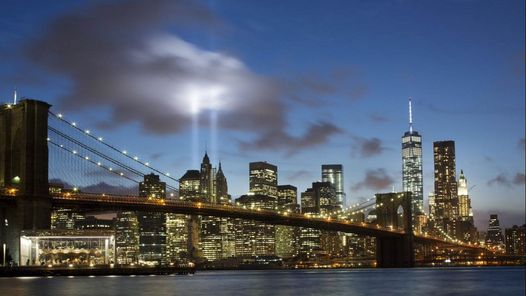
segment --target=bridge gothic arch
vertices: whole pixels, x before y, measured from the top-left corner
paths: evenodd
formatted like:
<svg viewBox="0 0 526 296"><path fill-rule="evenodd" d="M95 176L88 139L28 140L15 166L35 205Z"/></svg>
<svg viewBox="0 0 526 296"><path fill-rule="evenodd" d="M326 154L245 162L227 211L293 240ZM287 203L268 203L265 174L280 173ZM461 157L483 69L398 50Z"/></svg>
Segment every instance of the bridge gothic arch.
<svg viewBox="0 0 526 296"><path fill-rule="evenodd" d="M393 229L403 229L407 233L412 231L412 217L411 194L410 192L401 192L395 193L376 194L376 203L377 223L384 227L393 227Z"/></svg>

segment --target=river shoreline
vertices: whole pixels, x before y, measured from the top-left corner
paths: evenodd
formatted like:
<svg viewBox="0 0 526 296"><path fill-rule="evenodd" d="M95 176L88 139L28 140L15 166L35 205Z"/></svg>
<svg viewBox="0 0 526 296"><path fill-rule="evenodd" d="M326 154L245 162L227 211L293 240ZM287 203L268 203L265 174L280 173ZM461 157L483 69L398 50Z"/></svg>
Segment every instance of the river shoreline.
<svg viewBox="0 0 526 296"><path fill-rule="evenodd" d="M204 268L200 267L132 267L87 267L83 268L61 267L20 267L0 268L0 277L25 277L68 276L118 276L163 275L191 275L197 272L216 271L251 271L266 270L270 271L289 270L337 270L360 269L378 269L370 266L340 267L286 267L264 266L246 265L248 266L230 267L208 267ZM415 266L415 268L427 268L431 269L436 268L452 268L475 267L515 267L525 266L522 264L513 264L499 265L493 264L473 266L465 265L429 265Z"/></svg>

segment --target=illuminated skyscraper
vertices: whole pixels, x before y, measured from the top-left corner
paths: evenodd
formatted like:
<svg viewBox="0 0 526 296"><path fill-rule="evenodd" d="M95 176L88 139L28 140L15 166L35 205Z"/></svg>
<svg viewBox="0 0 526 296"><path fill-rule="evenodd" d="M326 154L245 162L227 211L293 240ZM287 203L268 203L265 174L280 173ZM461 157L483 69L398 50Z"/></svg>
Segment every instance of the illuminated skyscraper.
<svg viewBox="0 0 526 296"><path fill-rule="evenodd" d="M433 143L434 153L434 179L435 209L435 223L450 235L452 236L456 236L456 221L459 213L458 204L455 156L455 141L439 141Z"/></svg>
<svg viewBox="0 0 526 296"><path fill-rule="evenodd" d="M411 98L409 101L409 131L405 132L402 138L402 155L403 191L407 191L412 193L413 205L413 214L416 215L421 214L423 210L423 179L422 156L422 138L418 132L413 130L412 111Z"/></svg>
<svg viewBox="0 0 526 296"><path fill-rule="evenodd" d="M301 205L302 213L310 213L315 214L330 215L339 210L340 208L336 197L336 193L334 187L330 182L313 182L312 187L308 189L303 193L301 197Z"/></svg>
<svg viewBox="0 0 526 296"><path fill-rule="evenodd" d="M340 207L337 200L334 186L329 182L313 182L312 187L301 193L301 212L305 214L332 216ZM337 232L322 231L317 229L308 228L300 227L299 252L303 255L307 256L318 255L336 255L332 251L341 249L341 239ZM329 246L329 243L334 245Z"/></svg>
<svg viewBox="0 0 526 296"><path fill-rule="evenodd" d="M236 219L235 224L236 229L235 248L236 256L266 256L275 254L275 226L256 221L243 219ZM236 205L254 209L258 209L275 210L277 206L275 198L267 195L255 194L249 193L251 194L243 195L235 200Z"/></svg>
<svg viewBox="0 0 526 296"><path fill-rule="evenodd" d="M203 257L211 261L218 259L217 250L220 249L220 238L218 237L219 225L217 222L217 218L208 216L192 216L192 229L194 224L198 225L199 229L197 233L199 237L197 246L198 252L198 257ZM206 203L216 203L214 193L214 178L213 169L208 156L206 152L202 160L200 174L200 184L199 189L201 197L200 198ZM195 233L194 229L192 232Z"/></svg>
<svg viewBox="0 0 526 296"><path fill-rule="evenodd" d="M343 178L343 166L340 164L323 164L322 167L322 182L330 182L334 186L336 194L336 198L340 206L345 206L345 198Z"/></svg>
<svg viewBox="0 0 526 296"><path fill-rule="evenodd" d="M276 210L278 205L277 166L264 162L251 162L249 165L249 193L240 197L235 200L236 205L243 206L249 208L258 208L270 210ZM235 241L235 250L236 256L275 255L276 248L275 239L275 225L271 225L256 221L251 220L235 219L236 236Z"/></svg>
<svg viewBox="0 0 526 296"><path fill-rule="evenodd" d="M221 259L235 256L235 223L233 218L226 218L217 218L219 222L219 236L221 240L221 248L219 252L218 252ZM220 204L232 204L231 196L228 192L228 188L227 179L223 172L221 163L219 163L218 169L214 179L215 189L214 193L216 197L215 196L215 200Z"/></svg>
<svg viewBox="0 0 526 296"><path fill-rule="evenodd" d="M471 205L471 200L469 196L468 187L468 183L463 171L462 169L461 171L457 185L458 189L457 193L458 199L458 209L459 213L456 219L456 237L463 240L468 242L475 241L477 237L477 233L476 229L474 225L474 220L473 213Z"/></svg>
<svg viewBox="0 0 526 296"><path fill-rule="evenodd" d="M471 201L469 196L468 189L467 179L465 177L462 169L458 181L458 189L459 211L459 216L460 220L464 221L473 220L473 213L471 205Z"/></svg>
<svg viewBox="0 0 526 296"><path fill-rule="evenodd" d="M226 204L231 203L231 198L229 194L228 193L228 187L227 180L223 172L222 167L220 162L219 165L216 175L215 173L214 184L214 193L216 201L221 204Z"/></svg>
<svg viewBox="0 0 526 296"><path fill-rule="evenodd" d="M266 162L251 162L249 165L249 190L251 193L258 194L267 195L272 197L277 198L277 182L278 178L277 173L277 166L270 164Z"/></svg>
<svg viewBox="0 0 526 296"><path fill-rule="evenodd" d="M117 212L115 227L115 236L116 258L118 264L134 264L138 262L139 254L139 224L136 212L126 211Z"/></svg>
<svg viewBox="0 0 526 296"><path fill-rule="evenodd" d="M187 201L196 202L204 202L200 195L200 172L197 170L187 170L185 174L180 178L179 189L179 195L180 199Z"/></svg>
<svg viewBox="0 0 526 296"><path fill-rule="evenodd" d="M201 164L200 179L200 191L201 195L205 202L216 203L214 199L213 192L213 181L212 166L210 162L209 158L206 151Z"/></svg>
<svg viewBox="0 0 526 296"><path fill-rule="evenodd" d="M433 220L436 214L435 196L434 192L429 192L428 197L429 214L429 218Z"/></svg>
<svg viewBox="0 0 526 296"><path fill-rule="evenodd" d="M177 263L186 262L189 258L188 245L189 229L188 225L189 221L189 216L181 214L167 213L166 216L166 255L168 263Z"/></svg>
<svg viewBox="0 0 526 296"><path fill-rule="evenodd" d="M276 225L275 228L276 255L283 258L289 258L294 257L297 253L299 241L299 228L290 226ZM277 207L278 211L284 211L292 213L299 213L300 209L297 203L297 188L291 185L278 185L278 205Z"/></svg>
<svg viewBox="0 0 526 296"><path fill-rule="evenodd" d="M153 265L164 265L166 261L166 218L164 213L150 212L138 212L139 230L139 262L141 263ZM144 181L139 184L139 196L151 199L157 199L161 200L166 198L166 183L160 181L160 177L154 174L144 175Z"/></svg>
<svg viewBox="0 0 526 296"><path fill-rule="evenodd" d="M502 250L504 247L504 240L501 227L498 219L498 215L496 214L491 214L490 217L489 224L486 236L486 245L490 247L499 250L503 251Z"/></svg>
<svg viewBox="0 0 526 296"><path fill-rule="evenodd" d="M186 243L186 256L190 258L199 256L199 242L200 220L198 215L177 215L176 219L186 220L186 225L181 226L187 229L183 238L183 234L179 235L171 231L168 235L169 249L172 254L183 251L185 247L184 243ZM185 174L180 178L179 187L179 196L181 200L196 202L205 202L204 198L202 198L200 188L201 178L199 170L187 170ZM177 224L182 225L183 220L174 225L175 228Z"/></svg>
<svg viewBox="0 0 526 296"><path fill-rule="evenodd" d="M288 204L297 204L297 189L295 186L289 185L278 185L277 188L278 197L277 200L278 210L285 210Z"/></svg>
<svg viewBox="0 0 526 296"><path fill-rule="evenodd" d="M65 208L58 208L60 209L55 209L51 211L51 229L61 229L65 230L66 229L71 230L75 229L76 223L85 219L84 214L78 212L71 209Z"/></svg>
<svg viewBox="0 0 526 296"><path fill-rule="evenodd" d="M511 255L522 255L522 256L526 255L526 224L519 226L515 225L511 228L507 228L505 231L506 250L506 254Z"/></svg>
<svg viewBox="0 0 526 296"><path fill-rule="evenodd" d="M226 218L209 216L202 216L201 220L200 243L200 247L202 255L206 260L213 261L231 257L235 255L235 239L234 220L230 218ZM218 169L212 169L212 175L211 177L212 185L211 199L212 203L227 204L231 203L229 194L228 193L228 186L226 177L225 177L220 162Z"/></svg>

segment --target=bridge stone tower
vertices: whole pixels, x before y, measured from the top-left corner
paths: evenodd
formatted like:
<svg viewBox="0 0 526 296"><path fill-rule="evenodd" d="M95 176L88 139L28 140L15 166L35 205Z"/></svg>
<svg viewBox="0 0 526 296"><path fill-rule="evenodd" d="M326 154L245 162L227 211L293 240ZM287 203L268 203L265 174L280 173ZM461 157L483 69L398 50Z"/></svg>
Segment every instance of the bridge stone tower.
<svg viewBox="0 0 526 296"><path fill-rule="evenodd" d="M393 227L393 229L403 229L405 233L402 238L380 237L377 238L377 267L414 267L413 233L412 226L413 225L412 216L412 201L411 192L400 192L398 193L392 193L376 194L376 203L377 223L383 227Z"/></svg>
<svg viewBox="0 0 526 296"><path fill-rule="evenodd" d="M47 132L49 104L35 100L25 99L14 105L0 105L0 195L15 195L10 202L0 202L0 244L6 244L13 259L17 261L19 245L20 230L50 229L51 200L49 196L48 181L48 157Z"/></svg>

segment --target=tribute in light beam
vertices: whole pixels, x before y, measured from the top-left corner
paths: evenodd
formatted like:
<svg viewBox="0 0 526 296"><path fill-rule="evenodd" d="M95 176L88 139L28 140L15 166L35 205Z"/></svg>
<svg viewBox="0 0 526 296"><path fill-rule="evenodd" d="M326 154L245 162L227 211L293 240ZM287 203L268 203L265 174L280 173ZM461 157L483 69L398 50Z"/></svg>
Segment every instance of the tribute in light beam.
<svg viewBox="0 0 526 296"><path fill-rule="evenodd" d="M192 156L192 167L198 167L199 162L198 161L199 138L199 122L198 113L192 113L192 143L191 148L192 150L190 152Z"/></svg>
<svg viewBox="0 0 526 296"><path fill-rule="evenodd" d="M211 154L212 160L216 161L218 158L218 153L217 149L218 141L218 132L217 128L218 124L218 111L213 109L211 110L210 111L210 124L211 150Z"/></svg>

